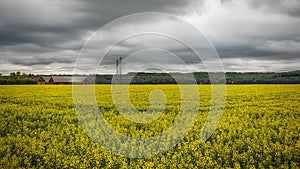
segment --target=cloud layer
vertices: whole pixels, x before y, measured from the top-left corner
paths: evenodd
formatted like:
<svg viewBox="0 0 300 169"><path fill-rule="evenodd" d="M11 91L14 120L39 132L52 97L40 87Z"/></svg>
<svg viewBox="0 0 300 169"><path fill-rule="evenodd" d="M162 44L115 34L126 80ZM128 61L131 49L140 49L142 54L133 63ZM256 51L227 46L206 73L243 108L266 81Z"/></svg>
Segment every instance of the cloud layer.
<svg viewBox="0 0 300 169"><path fill-rule="evenodd" d="M296 0L285 1L277 0L268 0L264 1L252 0L241 1L233 0L215 0L211 1L205 0L175 0L169 1L155 0L151 1L131 0L127 1L105 0L98 1L94 0L87 1L73 0L57 0L49 1L29 0L25 2L14 0L2 0L0 4L0 73L6 74L13 71L22 71L43 74L52 74L56 73L65 74L72 73L78 54L85 43L93 33L106 24L120 17L139 12L160 12L173 14L187 21L197 28L207 36L215 46L224 65L225 71L285 71L299 69L300 53L300 2ZM106 32L106 41L102 40L94 46L94 50L100 50L113 37L117 38L120 30L142 29L144 27L150 27L154 24L164 30L172 32L180 32L196 44L198 39L193 39L189 32L183 28L170 25L168 21L160 20L156 18L142 18L133 22L119 24ZM131 51L136 47L140 45L147 47L155 42L177 55L181 56L184 60L192 62L191 66L193 70L202 70L203 68L191 55L189 51L179 47L174 43L169 43L163 40L151 39L135 38L120 44L115 48L114 55L121 56L130 55L125 51ZM114 58L107 57L99 69L104 73L114 73ZM146 54L151 59L151 51ZM172 70L177 68L170 66ZM178 66L178 70L184 71Z"/></svg>

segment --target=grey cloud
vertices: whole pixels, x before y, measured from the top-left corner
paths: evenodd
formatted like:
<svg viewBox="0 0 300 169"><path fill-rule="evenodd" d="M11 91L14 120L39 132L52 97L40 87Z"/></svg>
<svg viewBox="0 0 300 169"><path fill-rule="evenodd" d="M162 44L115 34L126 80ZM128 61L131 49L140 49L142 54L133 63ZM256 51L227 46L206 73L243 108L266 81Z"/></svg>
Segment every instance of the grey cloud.
<svg viewBox="0 0 300 169"><path fill-rule="evenodd" d="M151 1L132 0L128 1L104 0L100 1L93 0L89 1L73 1L69 0L65 1L42 1L30 0L22 2L14 0L5 0L0 2L0 14L1 18L0 23L0 44L8 45L16 43L34 43L41 44L46 43L45 45L51 44L55 42L66 41L72 40L86 31L96 30L105 24L114 20L122 16L138 12L156 11L157 12L169 12L180 13L189 11L188 8L192 9L193 5L200 3L192 0L185 1L181 0L163 1L159 0ZM60 37L64 37L63 41Z"/></svg>
<svg viewBox="0 0 300 169"><path fill-rule="evenodd" d="M46 1L29 0L25 2L14 0L5 0L0 2L0 53L2 62L28 66L35 65L45 65L57 62L66 62L61 57L69 59L64 52L66 50L73 50L75 59L84 42L87 36L101 27L105 24L114 20L122 16L138 12L154 11L161 12L186 13L196 4L200 4L200 0L196 2L192 0L186 1L179 0L165 1L156 0L154 1L144 1L136 0L124 1L106 0L98 1L94 0L90 1L69 0L61 1L60 0ZM75 60L71 59L73 63Z"/></svg>
<svg viewBox="0 0 300 169"><path fill-rule="evenodd" d="M298 0L248 0L247 2L252 6L255 8L262 10L266 12L276 13L280 14L284 14L296 17L299 17L300 15L300 1Z"/></svg>
<svg viewBox="0 0 300 169"><path fill-rule="evenodd" d="M62 58L54 58L48 57L50 58L41 58L25 59L19 59L19 58L14 60L10 60L11 63L13 64L26 66L41 65L49 65L53 63L66 63L72 65L74 65L75 60L74 59Z"/></svg>
<svg viewBox="0 0 300 169"><path fill-rule="evenodd" d="M56 0L48 1L30 0L26 1L4 0L0 2L0 60L3 66L19 67L17 65L43 70L43 67L51 65L44 72L58 71L57 70L70 72L73 67L80 49L91 34L106 24L120 17L138 12L166 12L181 16L188 16L194 13L198 14L198 18L200 22L209 10L205 4L212 2L207 0L134 0L125 1L109 0L91 0L87 1L73 0ZM212 32L216 34L218 39L208 34L222 59L238 59L269 60L284 60L286 65L289 61L299 61L300 53L300 34L299 30L300 24L300 1L294 0L287 1L273 0L260 1L256 0L242 1L250 8L247 14L243 14L244 10L237 13L225 12L229 16L225 16L217 11L205 23ZM173 43L167 43L163 40L157 41L149 39L146 43L142 38L118 44L112 54L104 60L102 64L113 65L115 61L115 57L128 55L140 47L149 47L153 43L178 55L188 63L199 63L200 61L191 55L191 52ZM119 37L118 30L151 26L153 20L164 29L180 32L197 44L189 32L181 28L169 24L165 21L161 21L157 18L141 18L141 19L119 25L106 32L106 41L97 43L91 47L90 52L92 53L109 44L110 40ZM227 62L225 67L233 70L252 69L241 63L233 63ZM225 8L230 9L235 6L238 1L232 0L216 0ZM10 71L10 68L0 68L0 71ZM94 62L93 58L89 60L83 60L87 63ZM39 72L37 69L32 72ZM212 9L216 6L212 5ZM282 67L280 70L286 69Z"/></svg>
<svg viewBox="0 0 300 169"><path fill-rule="evenodd" d="M300 43L296 41L267 41L259 43L250 45L224 46L216 46L216 48L222 58L250 58L262 60L266 59L271 60L276 60L280 59L285 60L291 60L299 58L300 54Z"/></svg>

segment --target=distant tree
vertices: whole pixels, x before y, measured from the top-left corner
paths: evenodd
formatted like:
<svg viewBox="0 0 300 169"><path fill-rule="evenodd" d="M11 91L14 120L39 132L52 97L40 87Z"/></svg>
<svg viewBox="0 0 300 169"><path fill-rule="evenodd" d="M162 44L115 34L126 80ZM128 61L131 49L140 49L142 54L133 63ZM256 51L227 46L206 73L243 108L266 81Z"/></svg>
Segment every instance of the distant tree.
<svg viewBox="0 0 300 169"><path fill-rule="evenodd" d="M23 72L21 76L22 78L26 78L27 76L25 72Z"/></svg>
<svg viewBox="0 0 300 169"><path fill-rule="evenodd" d="M10 78L15 79L16 78L16 74L17 73L13 72L11 73L10 74Z"/></svg>
<svg viewBox="0 0 300 169"><path fill-rule="evenodd" d="M34 77L34 74L29 73L28 76L29 77Z"/></svg>
<svg viewBox="0 0 300 169"><path fill-rule="evenodd" d="M19 70L16 74L16 75L18 79L21 75L21 72Z"/></svg>

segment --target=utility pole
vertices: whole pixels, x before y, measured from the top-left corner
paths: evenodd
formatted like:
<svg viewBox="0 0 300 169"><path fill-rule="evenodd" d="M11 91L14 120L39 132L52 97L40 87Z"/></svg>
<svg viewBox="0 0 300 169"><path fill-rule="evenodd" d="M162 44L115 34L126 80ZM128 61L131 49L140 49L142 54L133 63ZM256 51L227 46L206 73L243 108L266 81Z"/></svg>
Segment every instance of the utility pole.
<svg viewBox="0 0 300 169"><path fill-rule="evenodd" d="M120 57L116 59L116 74L119 79L121 79L122 71L121 63L122 61L122 57Z"/></svg>
<svg viewBox="0 0 300 169"><path fill-rule="evenodd" d="M117 77L119 73L119 61L120 60L116 59L116 73Z"/></svg>
<svg viewBox="0 0 300 169"><path fill-rule="evenodd" d="M120 77L122 76L122 67L121 63L122 61L122 57L120 57L119 60L119 67L120 71L119 69Z"/></svg>

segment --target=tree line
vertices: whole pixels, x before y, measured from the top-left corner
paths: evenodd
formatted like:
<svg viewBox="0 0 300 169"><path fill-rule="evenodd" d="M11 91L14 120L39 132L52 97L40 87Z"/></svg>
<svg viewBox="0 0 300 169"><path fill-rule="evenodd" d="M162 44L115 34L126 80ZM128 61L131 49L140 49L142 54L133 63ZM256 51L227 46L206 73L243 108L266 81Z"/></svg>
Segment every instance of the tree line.
<svg viewBox="0 0 300 169"><path fill-rule="evenodd" d="M195 84L193 83L202 84L209 84L211 83L209 75L215 75L219 73L198 72L192 73L156 73L134 72L126 74L120 75L113 75L109 74L103 75L98 74L96 75L87 75L91 83L100 84L122 83L139 84ZM214 79L213 83L241 84L300 84L300 70L295 71L285 72L243 72L245 73L237 72L225 72L226 82L222 79ZM2 76L0 73L0 84L36 84L36 78L40 75L29 74L18 72L13 72L6 76Z"/></svg>
<svg viewBox="0 0 300 169"><path fill-rule="evenodd" d="M145 72L137 73L131 73L119 76L115 75L89 75L90 79L95 79L95 84L110 84L114 82L119 83L128 83L129 80L131 84L178 84L176 83L190 84L194 83L201 84L210 84L211 82L209 75L213 75L214 79L213 83L241 84L300 84L300 70L296 71L278 73L274 72L247 72L243 73L239 72L225 72L226 82L224 82L224 79L215 79L217 73L198 72L192 73L169 73L171 74L163 73L143 73Z"/></svg>
<svg viewBox="0 0 300 169"><path fill-rule="evenodd" d="M17 72L13 72L9 74L11 75L7 76L2 76L4 75L0 74L0 84L36 84L35 75L28 73L30 74L22 73L19 71Z"/></svg>

